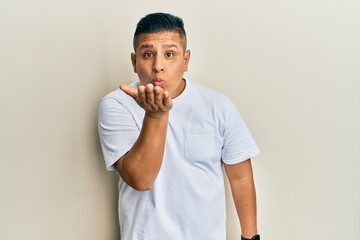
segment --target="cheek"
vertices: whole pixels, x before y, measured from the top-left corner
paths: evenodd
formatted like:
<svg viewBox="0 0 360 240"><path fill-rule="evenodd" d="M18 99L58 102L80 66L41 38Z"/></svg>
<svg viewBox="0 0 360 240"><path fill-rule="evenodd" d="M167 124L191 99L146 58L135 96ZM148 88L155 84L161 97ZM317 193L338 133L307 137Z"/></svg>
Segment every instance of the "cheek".
<svg viewBox="0 0 360 240"><path fill-rule="evenodd" d="M136 69L138 74L146 74L147 70L147 68L145 64L138 62L136 65Z"/></svg>
<svg viewBox="0 0 360 240"><path fill-rule="evenodd" d="M136 64L136 74L137 74L139 79L143 84L147 84L150 80L151 76L151 68L150 70L143 64L140 63Z"/></svg>
<svg viewBox="0 0 360 240"><path fill-rule="evenodd" d="M185 66L182 64L178 64L174 70L174 74L179 75L183 75L185 70Z"/></svg>

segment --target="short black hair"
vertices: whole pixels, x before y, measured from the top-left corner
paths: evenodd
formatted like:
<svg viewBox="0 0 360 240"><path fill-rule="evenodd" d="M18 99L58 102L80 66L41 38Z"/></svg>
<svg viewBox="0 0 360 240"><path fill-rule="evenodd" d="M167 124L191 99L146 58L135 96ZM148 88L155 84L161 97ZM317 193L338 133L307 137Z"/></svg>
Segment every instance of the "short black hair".
<svg viewBox="0 0 360 240"><path fill-rule="evenodd" d="M140 34L153 33L157 33L167 31L173 31L178 33L180 37L184 39L183 47L185 52L186 48L186 33L184 27L184 23L181 18L168 13L156 12L158 13L152 13L147 15L140 19L138 23L134 34L133 41L134 52L135 51L138 43L138 39Z"/></svg>

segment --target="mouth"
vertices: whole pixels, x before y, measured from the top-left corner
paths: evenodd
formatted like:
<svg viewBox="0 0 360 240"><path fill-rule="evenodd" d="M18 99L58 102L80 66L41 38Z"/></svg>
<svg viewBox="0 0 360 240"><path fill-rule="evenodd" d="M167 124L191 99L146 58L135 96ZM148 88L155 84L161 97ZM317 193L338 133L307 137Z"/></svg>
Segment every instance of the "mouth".
<svg viewBox="0 0 360 240"><path fill-rule="evenodd" d="M159 78L155 78L152 82L153 85L156 86L160 86L160 87L164 85L165 84L165 80Z"/></svg>

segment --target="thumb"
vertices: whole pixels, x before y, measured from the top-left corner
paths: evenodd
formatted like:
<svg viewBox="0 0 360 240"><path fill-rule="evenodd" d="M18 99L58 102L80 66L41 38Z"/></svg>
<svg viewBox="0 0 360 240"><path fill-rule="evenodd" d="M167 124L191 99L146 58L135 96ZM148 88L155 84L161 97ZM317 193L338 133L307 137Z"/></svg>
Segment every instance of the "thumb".
<svg viewBox="0 0 360 240"><path fill-rule="evenodd" d="M124 92L131 97L135 99L138 95L138 93L137 89L131 87L127 85L120 85L120 87L119 88Z"/></svg>

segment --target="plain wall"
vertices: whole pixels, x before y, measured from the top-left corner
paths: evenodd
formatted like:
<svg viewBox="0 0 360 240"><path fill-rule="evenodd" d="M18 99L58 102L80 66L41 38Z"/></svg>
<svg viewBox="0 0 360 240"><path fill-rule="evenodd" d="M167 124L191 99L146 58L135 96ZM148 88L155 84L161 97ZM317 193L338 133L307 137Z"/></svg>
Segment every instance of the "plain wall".
<svg viewBox="0 0 360 240"><path fill-rule="evenodd" d="M117 212L117 174L105 171L97 131L97 111L100 98L122 83L128 83L137 79L131 68L132 35L138 20L147 13L157 11L170 12L183 17L188 35L188 46L192 51L189 71L185 76L189 79L219 90L230 96L239 108L262 151L253 161L258 197L258 213L259 231L264 239L292 240L309 239L353 239L360 235L360 77L360 2L356 0L235 1L121 1L0 0L0 235L0 239L9 240L21 239L38 240L53 239L80 240L119 239ZM228 240L239 240L240 229L230 195L228 200Z"/></svg>

